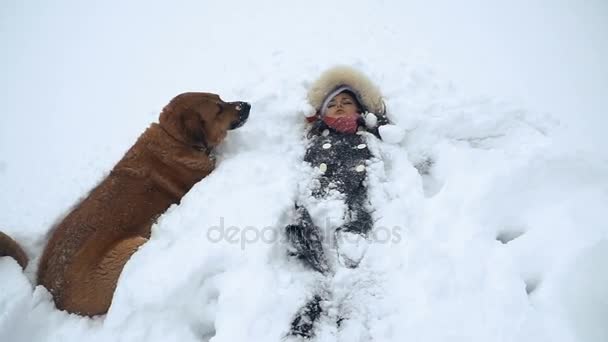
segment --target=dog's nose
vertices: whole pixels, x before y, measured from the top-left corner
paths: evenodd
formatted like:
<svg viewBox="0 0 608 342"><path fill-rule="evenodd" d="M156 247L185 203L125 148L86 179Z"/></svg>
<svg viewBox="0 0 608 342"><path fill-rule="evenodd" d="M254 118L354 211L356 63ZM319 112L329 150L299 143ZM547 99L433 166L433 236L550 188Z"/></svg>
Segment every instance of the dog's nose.
<svg viewBox="0 0 608 342"><path fill-rule="evenodd" d="M239 114L241 114L248 115L250 110L251 106L249 103L245 102L237 102L237 110L239 110Z"/></svg>
<svg viewBox="0 0 608 342"><path fill-rule="evenodd" d="M242 126L246 121L248 118L250 112L251 106L249 103L245 102L235 102L239 117L238 120L231 125L231 129L235 129Z"/></svg>
<svg viewBox="0 0 608 342"><path fill-rule="evenodd" d="M239 110L239 117L242 122L246 121L248 117L250 112L251 106L249 103L245 102L239 102L237 106L237 108L241 108Z"/></svg>

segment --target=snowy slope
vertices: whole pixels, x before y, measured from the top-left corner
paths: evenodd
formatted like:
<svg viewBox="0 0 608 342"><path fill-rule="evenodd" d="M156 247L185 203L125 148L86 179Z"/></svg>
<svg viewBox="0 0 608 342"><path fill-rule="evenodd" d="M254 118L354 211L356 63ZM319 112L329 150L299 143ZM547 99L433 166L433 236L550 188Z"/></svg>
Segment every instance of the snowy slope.
<svg viewBox="0 0 608 342"><path fill-rule="evenodd" d="M167 341L277 341L284 338L294 313L317 291L331 291L330 300L323 304L329 313L348 314L339 331L330 316L321 321L318 341L606 341L608 333L604 323L608 308L608 227L604 216L608 206L608 163L605 139L598 128L605 99L591 96L607 89L603 78L585 88L591 92L567 99L534 92L536 85L551 87L551 82L531 82L528 97L541 99L527 106L506 99L516 95L521 77L489 89L497 93L479 95L467 80L453 81L467 69L478 84L487 70L480 62L478 70L458 63L464 54L423 44L424 37L450 48L464 31L441 29L441 16L452 19L443 24L475 21L475 11L438 6L436 11L417 3L347 1L334 4L308 2L289 4L267 1L200 4L181 0L169 5L152 2L86 4L70 0L54 6L28 1L3 4L1 39L13 48L1 57L3 108L0 133L0 229L20 241L33 261L24 274L12 259L0 258L0 341ZM154 226L151 240L131 258L121 277L110 312L104 317L87 319L56 310L46 290L33 286L36 264L51 224L103 177L172 96L186 90L215 91L226 100L245 100L253 104L249 122L230 134L219 152L218 168L196 186ZM359 269L342 269L325 281L286 256L281 233L301 182L306 87L324 69L337 63L355 66L370 76L386 94L390 119L407 133L401 142L375 142L372 147L378 159L370 168L370 199L375 207L377 241L370 245ZM554 112L585 100L593 111L577 113ZM519 64L492 75L523 74ZM221 228L236 227L236 236L219 235ZM596 46L593 57L606 52L605 46ZM565 85L552 87L563 96ZM438 65L454 71L439 74ZM390 230L390 241L381 235Z"/></svg>

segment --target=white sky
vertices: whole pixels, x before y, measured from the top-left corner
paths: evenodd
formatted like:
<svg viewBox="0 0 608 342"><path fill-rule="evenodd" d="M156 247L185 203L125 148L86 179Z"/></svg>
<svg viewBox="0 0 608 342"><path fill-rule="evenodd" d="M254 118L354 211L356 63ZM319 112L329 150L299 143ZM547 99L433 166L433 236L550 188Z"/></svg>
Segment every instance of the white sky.
<svg viewBox="0 0 608 342"><path fill-rule="evenodd" d="M453 1L368 1L358 0L346 1L344 13L330 13L323 10L323 2L290 3L281 1L230 2L176 1L162 4L156 1L108 1L93 3L68 0L50 2L38 0L4 0L0 6L0 40L3 50L0 60L0 85L8 102L44 88L57 99L56 92L72 93L76 89L111 93L115 75L120 75L122 83L128 84L143 73L152 81L155 75L142 67L147 63L163 63L169 67L181 63L188 54L204 52L191 50L197 39L203 42L210 36L184 36L184 32L195 32L194 28L215 32L214 54L234 51L238 38L242 36L244 46L272 49L286 40L302 40L302 48L307 48L314 54L315 40L329 42L335 35L319 36L316 22L327 23L327 31L344 31L345 36L362 20L376 20L379 36L392 33L393 43L402 47L396 52L412 51L412 56L402 56L406 61L422 51L425 60L458 86L472 93L522 101L530 109L553 114L578 130L591 142L603 136L603 130L608 124L608 4L606 0L536 0L487 1L475 0ZM362 41L360 46L384 49L390 54L394 46L375 45L372 41ZM174 47L183 47L185 51L162 51L171 40ZM89 67L98 60L104 62L100 69ZM127 60L143 70L134 73ZM362 40L373 40L376 33L372 32ZM140 51L126 53L124 47ZM229 29L221 25L225 22L233 26ZM378 43L386 45L386 39L380 39Z"/></svg>

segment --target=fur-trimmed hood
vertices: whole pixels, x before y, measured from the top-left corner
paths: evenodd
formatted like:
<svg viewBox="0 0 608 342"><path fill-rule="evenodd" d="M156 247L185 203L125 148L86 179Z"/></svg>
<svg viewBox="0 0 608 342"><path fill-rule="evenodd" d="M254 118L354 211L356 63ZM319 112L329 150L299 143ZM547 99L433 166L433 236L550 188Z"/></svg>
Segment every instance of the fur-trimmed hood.
<svg viewBox="0 0 608 342"><path fill-rule="evenodd" d="M336 66L325 71L311 86L308 92L308 101L318 114L328 95L332 94L336 89L342 86L347 86L355 91L358 99L367 111L381 115L385 114L386 108L380 91L372 81L359 71L349 66Z"/></svg>

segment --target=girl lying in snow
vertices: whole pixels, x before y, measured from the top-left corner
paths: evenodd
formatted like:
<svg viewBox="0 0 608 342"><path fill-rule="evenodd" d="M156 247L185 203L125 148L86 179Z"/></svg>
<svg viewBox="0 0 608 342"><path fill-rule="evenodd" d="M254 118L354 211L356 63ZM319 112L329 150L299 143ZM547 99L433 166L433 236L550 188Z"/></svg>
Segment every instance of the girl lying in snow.
<svg viewBox="0 0 608 342"><path fill-rule="evenodd" d="M347 242L361 240L366 241L373 225L372 209L368 200L366 182L366 169L368 162L373 156L368 147L367 139L380 138L379 127L388 123L385 113L385 106L379 91L370 80L356 70L346 67L336 67L325 72L312 86L308 96L309 101L316 111L315 115L307 118L311 125L307 133L308 145L304 159L313 170L304 194L295 206L294 223L286 226L285 230L290 254L299 258L310 268L322 274L329 274L333 268L331 255L325 251L333 247L324 247L324 238L328 232L332 232L337 258L338 267L356 268L364 255L365 248L347 246ZM321 315L320 296L315 296L298 314L291 324L291 335L309 337L313 335L312 330L315 320ZM332 228L324 214L327 210L315 210L336 199L342 206L342 221L338 227Z"/></svg>

